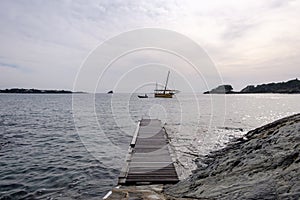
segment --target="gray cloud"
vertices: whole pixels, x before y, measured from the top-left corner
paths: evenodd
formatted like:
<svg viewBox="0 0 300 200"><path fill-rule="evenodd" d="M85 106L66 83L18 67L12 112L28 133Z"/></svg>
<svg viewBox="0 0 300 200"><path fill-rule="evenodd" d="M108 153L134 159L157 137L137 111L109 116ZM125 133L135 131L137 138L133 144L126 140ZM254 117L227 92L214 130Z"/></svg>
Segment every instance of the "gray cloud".
<svg viewBox="0 0 300 200"><path fill-rule="evenodd" d="M21 67L15 64L1 63L0 62L0 67L7 67L16 69L20 69Z"/></svg>
<svg viewBox="0 0 300 200"><path fill-rule="evenodd" d="M299 10L299 1L262 0L228 1L169 1L113 1L109 0L99 1L94 0L84 1L77 0L45 1L30 0L26 1L16 1L2 0L0 4L0 65L5 66L0 68L0 88L14 86L43 87L49 88L54 87L71 89L77 71L82 62L89 52L102 42L109 38L122 32L137 28L150 27L155 27L171 29L187 35L206 48L207 52L216 63L226 82L227 81L235 80L246 72L251 75L250 79L255 82L259 69L263 71L268 70L277 80L288 79L289 74L284 72L296 70L299 75L299 68L295 67L299 64L300 50L300 45L298 37L300 33ZM55 84L52 80L53 76L61 77ZM236 85L241 85L244 81L237 81ZM252 70L256 68L257 74ZM126 83L123 88L126 90Z"/></svg>

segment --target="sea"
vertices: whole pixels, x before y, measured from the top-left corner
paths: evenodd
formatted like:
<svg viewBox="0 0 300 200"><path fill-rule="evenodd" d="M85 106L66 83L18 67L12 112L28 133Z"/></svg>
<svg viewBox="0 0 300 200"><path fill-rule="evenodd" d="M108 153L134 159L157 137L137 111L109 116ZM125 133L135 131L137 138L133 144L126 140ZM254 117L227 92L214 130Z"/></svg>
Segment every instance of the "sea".
<svg viewBox="0 0 300 200"><path fill-rule="evenodd" d="M300 112L300 94L243 94L221 95L186 94L180 93L171 99L150 98L139 99L136 94L116 93L112 95L106 94L0 94L0 199L100 199L110 190L117 185L117 178L123 165L130 141L140 119L145 118L156 118L161 120L167 132L177 165L178 173L181 179L187 178L196 167L195 160L198 156L205 155L212 151L222 148L232 140L239 137L243 137L248 131L278 119Z"/></svg>

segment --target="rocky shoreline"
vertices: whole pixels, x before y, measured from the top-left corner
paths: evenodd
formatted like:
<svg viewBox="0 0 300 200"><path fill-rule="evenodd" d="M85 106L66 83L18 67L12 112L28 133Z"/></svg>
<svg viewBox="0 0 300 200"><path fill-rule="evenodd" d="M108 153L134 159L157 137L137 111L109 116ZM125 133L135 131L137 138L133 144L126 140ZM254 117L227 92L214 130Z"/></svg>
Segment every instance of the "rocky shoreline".
<svg viewBox="0 0 300 200"><path fill-rule="evenodd" d="M105 199L110 200L115 199L153 200L157 199L166 200L214 199L228 200L235 199L300 199L300 193L300 113L276 121L248 132L243 138L234 139L227 147L198 158L197 163L198 168L194 171L190 177L174 185L125 186L114 188L111 195Z"/></svg>
<svg viewBox="0 0 300 200"><path fill-rule="evenodd" d="M300 149L300 113L292 116L281 119L256 129L247 133L243 138L237 139L230 144L225 148L198 159L198 167L188 179L182 181L175 185L167 187L164 191L168 197L165 199L179 199L183 198L194 199L300 199L300 159L299 155Z"/></svg>
<svg viewBox="0 0 300 200"><path fill-rule="evenodd" d="M299 94L300 92L300 80L296 79L290 80L286 82L273 83L263 84L255 86L253 85L249 85L244 88L240 91L233 91L233 87L230 85L221 85L209 91L204 92L204 94L249 94L253 93L255 94L266 93L270 93L291 94Z"/></svg>

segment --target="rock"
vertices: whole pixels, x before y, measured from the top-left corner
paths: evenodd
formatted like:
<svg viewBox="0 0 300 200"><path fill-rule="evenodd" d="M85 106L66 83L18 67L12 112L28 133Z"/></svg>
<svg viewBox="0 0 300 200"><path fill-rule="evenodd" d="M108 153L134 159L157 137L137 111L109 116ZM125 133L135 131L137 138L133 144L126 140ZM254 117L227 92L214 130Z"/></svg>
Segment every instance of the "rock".
<svg viewBox="0 0 300 200"><path fill-rule="evenodd" d="M213 89L210 91L204 92L204 94L224 94L235 93L232 91L233 89L231 85L221 85L219 86L218 87Z"/></svg>
<svg viewBox="0 0 300 200"><path fill-rule="evenodd" d="M199 168L187 179L165 189L165 193L170 196L170 199L174 198L217 199L299 199L300 195L300 161L299 157L300 149L300 113L274 122L249 132L245 136L245 140L237 140L227 146L226 148L213 152L209 155L202 157L197 160Z"/></svg>
<svg viewBox="0 0 300 200"><path fill-rule="evenodd" d="M246 86L243 90L242 88L241 93L250 93L255 90L255 86L253 85L248 85L250 86Z"/></svg>

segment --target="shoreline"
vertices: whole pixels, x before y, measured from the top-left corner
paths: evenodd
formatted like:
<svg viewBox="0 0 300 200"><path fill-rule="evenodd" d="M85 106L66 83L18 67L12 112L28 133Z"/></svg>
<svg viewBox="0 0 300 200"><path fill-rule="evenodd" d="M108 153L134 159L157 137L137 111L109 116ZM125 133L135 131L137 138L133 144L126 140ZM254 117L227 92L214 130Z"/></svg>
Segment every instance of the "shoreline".
<svg viewBox="0 0 300 200"><path fill-rule="evenodd" d="M300 129L300 113L280 119L250 131L241 138L235 140L228 144L225 148L213 152L197 160L198 167L188 179L181 181L177 184L169 187L165 190L166 194L175 199L186 198L213 199L252 199L297 199L300 195L299 176L300 178L300 160L299 156L300 148L300 139L299 135Z"/></svg>

